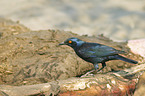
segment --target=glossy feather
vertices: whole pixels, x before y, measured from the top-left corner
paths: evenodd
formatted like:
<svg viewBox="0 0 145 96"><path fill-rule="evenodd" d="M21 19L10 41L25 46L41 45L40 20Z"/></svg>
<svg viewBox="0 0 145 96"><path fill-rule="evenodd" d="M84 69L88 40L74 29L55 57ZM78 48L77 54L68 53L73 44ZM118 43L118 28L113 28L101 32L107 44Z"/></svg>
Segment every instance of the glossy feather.
<svg viewBox="0 0 145 96"><path fill-rule="evenodd" d="M117 50L111 47L97 43L92 43L86 42L74 37L70 38L67 39L67 40L62 43L59 44L62 45L67 45L73 48L77 55L84 60L93 64L95 69L97 70L98 68L98 63L102 63L102 68L100 69L103 69L106 65L106 63L104 62L111 60L120 60L134 64L135 64L139 63L137 61L126 58L118 54L122 54L126 52L118 50Z"/></svg>

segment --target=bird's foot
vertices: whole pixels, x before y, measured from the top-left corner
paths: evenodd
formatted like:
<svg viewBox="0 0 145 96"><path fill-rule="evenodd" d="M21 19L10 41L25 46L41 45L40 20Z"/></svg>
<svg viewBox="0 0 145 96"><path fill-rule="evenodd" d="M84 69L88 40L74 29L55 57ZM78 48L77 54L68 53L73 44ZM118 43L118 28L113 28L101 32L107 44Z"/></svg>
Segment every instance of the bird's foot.
<svg viewBox="0 0 145 96"><path fill-rule="evenodd" d="M81 76L82 77L93 76L94 76L94 74L90 74L96 70L92 70Z"/></svg>

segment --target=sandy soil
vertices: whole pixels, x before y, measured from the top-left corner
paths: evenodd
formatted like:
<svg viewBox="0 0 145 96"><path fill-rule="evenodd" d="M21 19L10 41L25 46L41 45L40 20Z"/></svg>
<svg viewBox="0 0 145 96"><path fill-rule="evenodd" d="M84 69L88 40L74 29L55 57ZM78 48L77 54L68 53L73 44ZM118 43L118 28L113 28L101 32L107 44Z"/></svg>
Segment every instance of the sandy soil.
<svg viewBox="0 0 145 96"><path fill-rule="evenodd" d="M145 36L145 27L144 29L145 23L145 1L143 0L90 0L92 1L84 0L70 0L72 1L66 0L18 0L0 0L0 13L1 11L0 17L8 18L11 19L15 21L19 21L27 27L28 27L33 30L58 29L65 30L69 30L73 32L81 35L85 34L90 35L95 35L102 34L115 40L124 40L140 38L144 38Z"/></svg>

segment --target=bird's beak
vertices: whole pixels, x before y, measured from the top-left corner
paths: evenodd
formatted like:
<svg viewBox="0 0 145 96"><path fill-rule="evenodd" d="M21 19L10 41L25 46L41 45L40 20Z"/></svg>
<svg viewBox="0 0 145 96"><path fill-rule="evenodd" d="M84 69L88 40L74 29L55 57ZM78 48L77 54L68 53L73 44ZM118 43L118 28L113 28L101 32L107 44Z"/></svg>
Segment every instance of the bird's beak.
<svg viewBox="0 0 145 96"><path fill-rule="evenodd" d="M58 45L65 45L65 43L63 42Z"/></svg>

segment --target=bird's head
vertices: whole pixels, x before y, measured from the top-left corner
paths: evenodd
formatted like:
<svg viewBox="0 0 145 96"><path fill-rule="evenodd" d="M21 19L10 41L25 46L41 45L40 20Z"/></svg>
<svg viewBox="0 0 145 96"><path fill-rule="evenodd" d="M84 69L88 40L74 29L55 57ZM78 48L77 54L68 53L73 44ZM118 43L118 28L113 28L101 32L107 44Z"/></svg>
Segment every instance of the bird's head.
<svg viewBox="0 0 145 96"><path fill-rule="evenodd" d="M77 38L73 37L71 38L69 38L63 42L58 45L67 45L75 49L77 47L83 44L85 42Z"/></svg>

